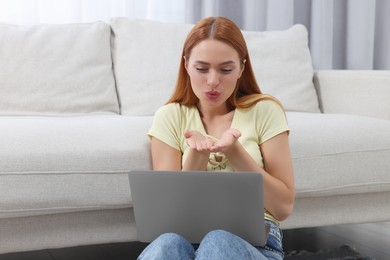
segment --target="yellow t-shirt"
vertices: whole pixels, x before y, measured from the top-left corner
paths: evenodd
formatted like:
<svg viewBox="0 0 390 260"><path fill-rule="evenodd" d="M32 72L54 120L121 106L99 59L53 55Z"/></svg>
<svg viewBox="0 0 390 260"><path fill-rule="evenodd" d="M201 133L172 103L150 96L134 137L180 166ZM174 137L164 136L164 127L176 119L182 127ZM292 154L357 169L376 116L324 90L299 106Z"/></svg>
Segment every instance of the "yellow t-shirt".
<svg viewBox="0 0 390 260"><path fill-rule="evenodd" d="M277 103L271 100L262 100L248 109L236 109L232 120L231 127L240 131L242 135L238 140L245 149L260 167L264 168L263 159L259 147L259 145L274 137L279 134L289 130L284 111ZM155 137L177 150L181 151L183 155L182 164L184 164L189 153L190 149L185 140L184 133L187 130L195 130L208 137L216 140L216 138L207 134L204 127L198 110L196 106L184 106L177 103L170 103L160 108L155 114L153 123L148 135L151 137ZM207 171L234 171L229 164L229 162L224 154L220 153L211 153L207 167ZM266 219L274 220L273 218L266 213Z"/></svg>
<svg viewBox="0 0 390 260"><path fill-rule="evenodd" d="M259 145L279 134L289 130L284 112L278 104L271 100L264 100L247 109L236 109L232 120L231 127L240 131L242 135L238 140L245 149L257 163L260 167L264 167L262 156L260 152ZM216 140L216 138L207 134L201 120L199 112L196 106L183 106L177 103L170 103L160 108L155 114L153 123L148 135L151 137L155 137L172 147L182 152L183 156L182 164L184 164L190 150L183 133L187 130L195 130L208 137ZM233 171L224 155L211 153L207 169L209 171ZM216 160L214 156L219 156L223 159Z"/></svg>

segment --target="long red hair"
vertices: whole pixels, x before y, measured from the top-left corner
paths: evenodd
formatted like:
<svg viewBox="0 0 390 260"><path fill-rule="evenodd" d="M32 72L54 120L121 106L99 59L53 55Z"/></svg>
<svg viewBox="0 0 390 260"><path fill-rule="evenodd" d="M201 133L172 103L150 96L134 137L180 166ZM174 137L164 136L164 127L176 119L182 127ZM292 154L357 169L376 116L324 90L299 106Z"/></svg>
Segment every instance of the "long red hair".
<svg viewBox="0 0 390 260"><path fill-rule="evenodd" d="M178 103L189 106L197 104L198 100L192 89L189 76L186 70L185 65L186 60L188 61L191 54L191 50L200 42L207 39L213 39L221 41L233 47L237 52L242 63L241 67L245 61L245 67L233 93L227 100L227 104L231 109L238 108L246 108L250 107L261 100L270 99L275 101L280 104L276 99L268 95L262 94L255 78L252 67L245 40L240 30L235 23L228 19L223 17L210 17L201 20L195 25L188 35L185 41L182 52L182 57L180 65L178 77L175 90L167 103Z"/></svg>

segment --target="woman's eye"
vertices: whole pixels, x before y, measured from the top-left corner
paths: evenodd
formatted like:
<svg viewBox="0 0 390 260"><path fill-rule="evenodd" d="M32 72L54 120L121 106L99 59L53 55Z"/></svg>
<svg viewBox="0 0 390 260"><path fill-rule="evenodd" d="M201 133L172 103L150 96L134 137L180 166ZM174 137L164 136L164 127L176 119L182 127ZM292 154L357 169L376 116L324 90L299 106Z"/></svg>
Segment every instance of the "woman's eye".
<svg viewBox="0 0 390 260"><path fill-rule="evenodd" d="M225 69L221 69L221 72L225 74L227 74L231 72L232 70L233 69L223 68Z"/></svg>
<svg viewBox="0 0 390 260"><path fill-rule="evenodd" d="M208 71L208 68L197 67L196 70L200 72L204 73Z"/></svg>

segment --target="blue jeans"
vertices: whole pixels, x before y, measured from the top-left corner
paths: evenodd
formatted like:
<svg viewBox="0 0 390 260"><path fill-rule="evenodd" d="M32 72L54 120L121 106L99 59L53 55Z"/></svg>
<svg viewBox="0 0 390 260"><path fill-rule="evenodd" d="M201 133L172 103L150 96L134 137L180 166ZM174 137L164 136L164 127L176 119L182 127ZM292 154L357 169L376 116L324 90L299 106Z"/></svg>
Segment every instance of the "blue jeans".
<svg viewBox="0 0 390 260"><path fill-rule="evenodd" d="M145 248L138 259L150 260L151 259L166 260L209 259L215 260L222 259L226 260L231 259L252 259L256 260L269 259L281 260L284 256L282 246L282 231L272 222L266 220L266 225L270 226L270 230L267 242L264 247L255 247L239 237L231 233L221 230L210 231L203 239L196 251L195 247L182 237L173 233L167 233L160 236Z"/></svg>

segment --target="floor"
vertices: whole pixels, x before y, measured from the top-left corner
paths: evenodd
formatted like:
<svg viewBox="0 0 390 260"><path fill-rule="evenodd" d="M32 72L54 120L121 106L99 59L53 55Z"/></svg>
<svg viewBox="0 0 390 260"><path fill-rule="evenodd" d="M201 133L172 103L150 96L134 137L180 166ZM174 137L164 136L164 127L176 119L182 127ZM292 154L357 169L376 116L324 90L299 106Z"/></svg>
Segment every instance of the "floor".
<svg viewBox="0 0 390 260"><path fill-rule="evenodd" d="M390 260L390 222L388 223L353 224L345 225L331 226L312 229L296 229L284 231L284 248L286 252L292 250L298 250L317 251L323 249L337 248L344 244L350 245L354 248L361 254L365 256L370 256L375 259L380 260Z"/></svg>
<svg viewBox="0 0 390 260"><path fill-rule="evenodd" d="M370 224L357 224L333 226L317 228L284 230L284 245L285 251L298 250L316 251L322 249L339 247L344 244L350 245L363 255L367 255L379 260L386 260L390 259L390 223L374 223ZM113 244L96 245L68 248L43 250L27 252L13 253L0 255L0 260L97 260L125 260L136 259L138 255L146 245L142 243L117 243Z"/></svg>

